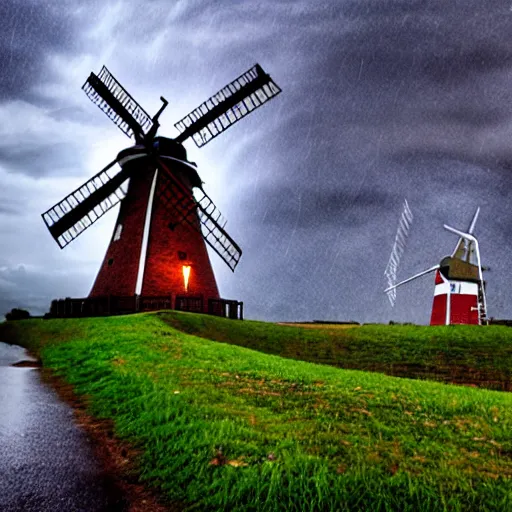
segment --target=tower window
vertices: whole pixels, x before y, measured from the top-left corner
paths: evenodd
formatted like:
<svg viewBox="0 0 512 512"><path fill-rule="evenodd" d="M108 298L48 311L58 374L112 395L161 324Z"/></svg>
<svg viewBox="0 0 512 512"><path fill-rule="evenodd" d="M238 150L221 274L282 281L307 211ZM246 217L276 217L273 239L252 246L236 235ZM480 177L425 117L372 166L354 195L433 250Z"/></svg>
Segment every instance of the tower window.
<svg viewBox="0 0 512 512"><path fill-rule="evenodd" d="M109 265L107 266L112 266L112 265L114 261L114 259L112 258L110 258L107 263Z"/></svg>
<svg viewBox="0 0 512 512"><path fill-rule="evenodd" d="M189 284L189 280L190 276L191 268L189 265L185 265L182 267L184 279L184 284L185 292L188 292Z"/></svg>
<svg viewBox="0 0 512 512"><path fill-rule="evenodd" d="M122 224L119 224L116 229L114 236L114 241L118 241L121 237L122 229Z"/></svg>

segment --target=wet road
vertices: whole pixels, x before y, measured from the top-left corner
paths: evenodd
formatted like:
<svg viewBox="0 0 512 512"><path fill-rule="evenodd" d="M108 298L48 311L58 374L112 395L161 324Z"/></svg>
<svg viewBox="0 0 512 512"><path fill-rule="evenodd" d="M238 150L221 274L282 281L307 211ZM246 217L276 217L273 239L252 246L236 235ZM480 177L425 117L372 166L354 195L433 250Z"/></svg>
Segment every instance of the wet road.
<svg viewBox="0 0 512 512"><path fill-rule="evenodd" d="M28 358L23 348L0 343L0 512L86 512L121 511L125 509L123 499L111 483L111 479L103 473L93 454L92 447L85 434L74 425L72 409L60 400L54 391L41 381L39 369L11 367L9 365Z"/></svg>

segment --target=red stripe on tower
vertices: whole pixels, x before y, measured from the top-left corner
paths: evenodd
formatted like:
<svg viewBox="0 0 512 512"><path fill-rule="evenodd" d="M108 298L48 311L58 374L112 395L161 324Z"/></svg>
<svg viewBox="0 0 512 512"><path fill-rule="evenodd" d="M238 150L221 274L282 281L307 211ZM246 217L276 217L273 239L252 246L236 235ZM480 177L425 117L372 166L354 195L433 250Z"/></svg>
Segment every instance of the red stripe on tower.
<svg viewBox="0 0 512 512"><path fill-rule="evenodd" d="M451 294L451 313L450 324L470 324L477 325L479 324L478 311L478 298L476 294Z"/></svg>
<svg viewBox="0 0 512 512"><path fill-rule="evenodd" d="M439 270L436 271L435 280L435 285L439 285L444 283L445 282L439 271Z"/></svg>
<svg viewBox="0 0 512 512"><path fill-rule="evenodd" d="M439 270L436 272L434 297L430 325L467 324L479 325L478 302L478 284L470 281L454 280L447 280Z"/></svg>
<svg viewBox="0 0 512 512"><path fill-rule="evenodd" d="M438 269L435 276L435 289L431 317L430 325L444 325L448 323L449 317L449 305L450 307L449 296L450 290L448 281L444 277Z"/></svg>
<svg viewBox="0 0 512 512"><path fill-rule="evenodd" d="M447 299L447 294L434 296L431 316L430 325L446 325L447 307L448 302Z"/></svg>

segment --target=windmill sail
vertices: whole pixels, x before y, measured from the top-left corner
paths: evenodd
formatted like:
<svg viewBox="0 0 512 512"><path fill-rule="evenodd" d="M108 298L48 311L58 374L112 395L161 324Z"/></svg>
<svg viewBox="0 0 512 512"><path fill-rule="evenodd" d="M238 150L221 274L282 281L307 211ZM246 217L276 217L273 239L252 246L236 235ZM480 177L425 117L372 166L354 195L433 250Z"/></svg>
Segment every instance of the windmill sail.
<svg viewBox="0 0 512 512"><path fill-rule="evenodd" d="M471 263L475 258L475 248L474 244L466 238L460 237L460 238L452 254L452 257ZM480 208L478 207L468 228L467 234L472 235L480 212Z"/></svg>
<svg viewBox="0 0 512 512"><path fill-rule="evenodd" d="M226 86L174 125L181 133L176 139L180 143L190 137L192 137L197 146L201 147L206 144L239 120L246 116L252 111L280 93L281 89L275 84L269 75L265 73L258 63L246 72Z"/></svg>
<svg viewBox="0 0 512 512"><path fill-rule="evenodd" d="M409 278L398 283L395 283L384 290L384 292L389 294L389 293L393 291L397 288L422 276L435 271L440 268L440 265L436 265L426 270L416 274Z"/></svg>
<svg viewBox="0 0 512 512"><path fill-rule="evenodd" d="M112 169L117 160L114 160L105 168L54 206L41 215L50 232L61 248L63 248L76 238L125 197L127 190L126 182L129 177L128 173L118 168Z"/></svg>
<svg viewBox="0 0 512 512"><path fill-rule="evenodd" d="M407 200L404 200L404 205L402 214L399 223L395 239L389 260L384 273L388 282L388 287L386 291L391 306L394 306L396 299L396 275L399 263L403 254L410 227L413 219L413 215L409 207Z"/></svg>
<svg viewBox="0 0 512 512"><path fill-rule="evenodd" d="M242 253L240 248L224 229L226 223L217 207L205 192L201 189L195 188L193 197L190 192L181 182L165 165L161 160L157 159L158 168L160 172L163 187L159 187L160 194L159 198L174 215L176 224L186 222L202 233L205 240L215 252L219 255L232 271L236 268Z"/></svg>
<svg viewBox="0 0 512 512"><path fill-rule="evenodd" d="M226 222L222 217L220 212L208 195L201 189L196 189L196 195L200 194L199 198L196 197L198 208L198 212L202 228L202 232L205 240L217 253L224 261L232 271L234 271L240 259L242 252L240 248L224 229Z"/></svg>
<svg viewBox="0 0 512 512"><path fill-rule="evenodd" d="M151 128L153 123L151 118L147 113L133 98L113 76L104 65L99 75L91 73L89 77L82 88L90 99L94 103L129 137L134 136L137 142L141 142L145 135Z"/></svg>

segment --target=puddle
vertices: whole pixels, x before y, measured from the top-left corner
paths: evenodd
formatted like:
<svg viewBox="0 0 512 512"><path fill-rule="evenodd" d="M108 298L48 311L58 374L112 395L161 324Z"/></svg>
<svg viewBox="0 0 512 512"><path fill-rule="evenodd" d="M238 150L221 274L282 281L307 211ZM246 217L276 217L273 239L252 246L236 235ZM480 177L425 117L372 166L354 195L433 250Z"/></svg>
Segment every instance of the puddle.
<svg viewBox="0 0 512 512"><path fill-rule="evenodd" d="M41 381L40 372L33 370L36 360L28 355L23 348L0 342L0 511L5 512L52 512L60 510L90 512L120 512L126 509L126 503L118 490L113 488L112 482L95 458L90 440L74 423L72 408L61 401L53 390Z"/></svg>

